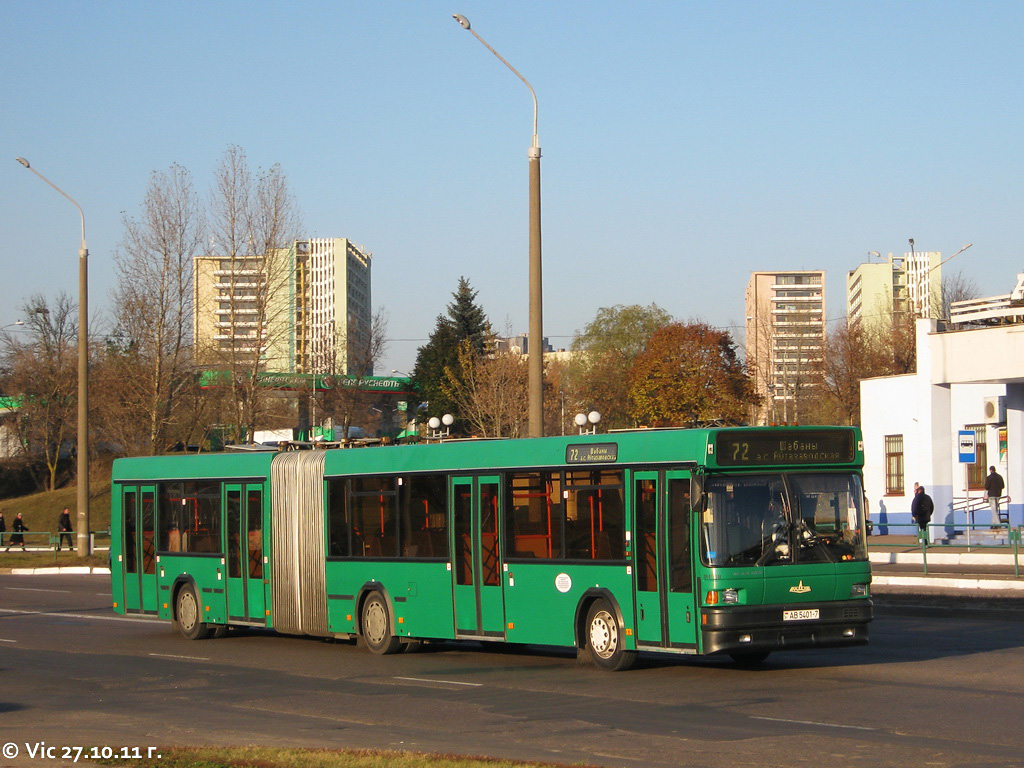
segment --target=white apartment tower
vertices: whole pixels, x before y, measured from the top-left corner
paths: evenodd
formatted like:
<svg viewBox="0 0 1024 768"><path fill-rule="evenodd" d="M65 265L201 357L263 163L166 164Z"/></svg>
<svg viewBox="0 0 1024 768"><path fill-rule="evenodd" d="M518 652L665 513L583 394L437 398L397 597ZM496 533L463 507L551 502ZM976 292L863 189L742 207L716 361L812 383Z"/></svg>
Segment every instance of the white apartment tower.
<svg viewBox="0 0 1024 768"><path fill-rule="evenodd" d="M194 328L196 347L209 364L216 365L217 357L231 355L235 361L258 353L263 371L285 373L323 373L337 375L372 375L363 353L371 335L371 254L345 238L313 238L293 242L290 246L263 257L229 258L209 256L196 257L194 295L195 299Z"/></svg>
<svg viewBox="0 0 1024 768"><path fill-rule="evenodd" d="M746 357L748 370L754 381L755 390L761 398L761 404L751 415L754 424L800 422L801 405L820 388L824 359L825 333L825 314L824 271L788 271L752 272L746 291Z"/></svg>
<svg viewBox="0 0 1024 768"><path fill-rule="evenodd" d="M296 306L301 309L296 314L296 346L303 354L296 356L301 372L358 375L372 375L372 364L367 361L366 350L370 340L372 316L371 301L371 254L348 240L342 238L324 239L320 238L296 242Z"/></svg>

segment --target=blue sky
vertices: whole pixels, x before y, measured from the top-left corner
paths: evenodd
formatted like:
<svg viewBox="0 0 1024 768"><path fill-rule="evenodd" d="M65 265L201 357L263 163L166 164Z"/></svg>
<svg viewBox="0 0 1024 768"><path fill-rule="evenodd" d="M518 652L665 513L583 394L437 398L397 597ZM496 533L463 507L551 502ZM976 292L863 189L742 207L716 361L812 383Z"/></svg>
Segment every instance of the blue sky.
<svg viewBox="0 0 1024 768"><path fill-rule="evenodd" d="M560 348L605 305L655 302L680 319L698 318L717 326L742 325L744 287L752 269L826 269L828 317L843 316L845 275L872 251L904 253L912 236L918 249L953 253L970 241L975 245L943 269L969 273L984 296L1010 292L1022 267L1022 49L1024 2L734 0L653 2L365 0L358 2L75 2L0 0L0 157L0 242L3 252L0 324L12 323L32 294L77 293L78 216L71 205L14 161L20 155L79 201L87 213L91 299L100 332L113 284L112 254L122 237L122 212L137 214L151 171L183 164L204 191L226 146L240 145L254 168L282 164L311 237L348 237L373 252L373 302L390 312L391 349L381 368L408 370L462 275L468 277L496 329L527 330L527 150L531 141L532 101L522 83L450 17L457 11L531 82L539 96L542 169L545 334Z"/></svg>

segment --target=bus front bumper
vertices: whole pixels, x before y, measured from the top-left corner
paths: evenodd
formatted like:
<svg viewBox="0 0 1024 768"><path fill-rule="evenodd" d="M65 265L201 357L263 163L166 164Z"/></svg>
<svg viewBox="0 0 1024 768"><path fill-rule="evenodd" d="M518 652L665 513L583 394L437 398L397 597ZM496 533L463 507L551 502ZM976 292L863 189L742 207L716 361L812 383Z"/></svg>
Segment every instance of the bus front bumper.
<svg viewBox="0 0 1024 768"><path fill-rule="evenodd" d="M873 605L869 598L856 600L760 606L727 606L705 607L701 609L702 652L706 654L753 654L779 650L836 647L867 644L868 640L868 624L873 618Z"/></svg>

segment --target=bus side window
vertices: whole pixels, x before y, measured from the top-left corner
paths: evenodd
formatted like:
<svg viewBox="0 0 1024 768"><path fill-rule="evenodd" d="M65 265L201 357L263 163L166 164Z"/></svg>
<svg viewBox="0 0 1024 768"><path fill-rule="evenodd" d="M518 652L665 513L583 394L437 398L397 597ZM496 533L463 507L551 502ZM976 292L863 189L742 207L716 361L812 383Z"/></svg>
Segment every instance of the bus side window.
<svg viewBox="0 0 1024 768"><path fill-rule="evenodd" d="M688 480L672 479L669 483L669 524L670 590L677 592L692 592L692 581L691 553L690 540L691 514L689 493L690 489Z"/></svg>
<svg viewBox="0 0 1024 768"><path fill-rule="evenodd" d="M562 537L564 518L561 490L560 473L544 472L518 472L509 474L506 484L506 556L512 558L547 559L558 559L562 557Z"/></svg>
<svg viewBox="0 0 1024 768"><path fill-rule="evenodd" d="M331 478L327 482L328 536L328 555L335 557L349 557L356 549L361 555L362 549L361 540L354 540L350 516L347 481L342 478Z"/></svg>

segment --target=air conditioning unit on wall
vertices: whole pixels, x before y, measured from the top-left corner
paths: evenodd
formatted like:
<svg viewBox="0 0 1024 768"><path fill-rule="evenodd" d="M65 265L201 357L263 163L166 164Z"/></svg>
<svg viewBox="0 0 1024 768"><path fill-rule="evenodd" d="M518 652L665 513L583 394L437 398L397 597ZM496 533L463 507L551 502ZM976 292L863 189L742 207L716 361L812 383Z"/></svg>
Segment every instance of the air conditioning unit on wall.
<svg viewBox="0 0 1024 768"><path fill-rule="evenodd" d="M983 409L984 423L989 424L1002 424L1006 423L1006 417L1005 396L994 396L983 398Z"/></svg>

